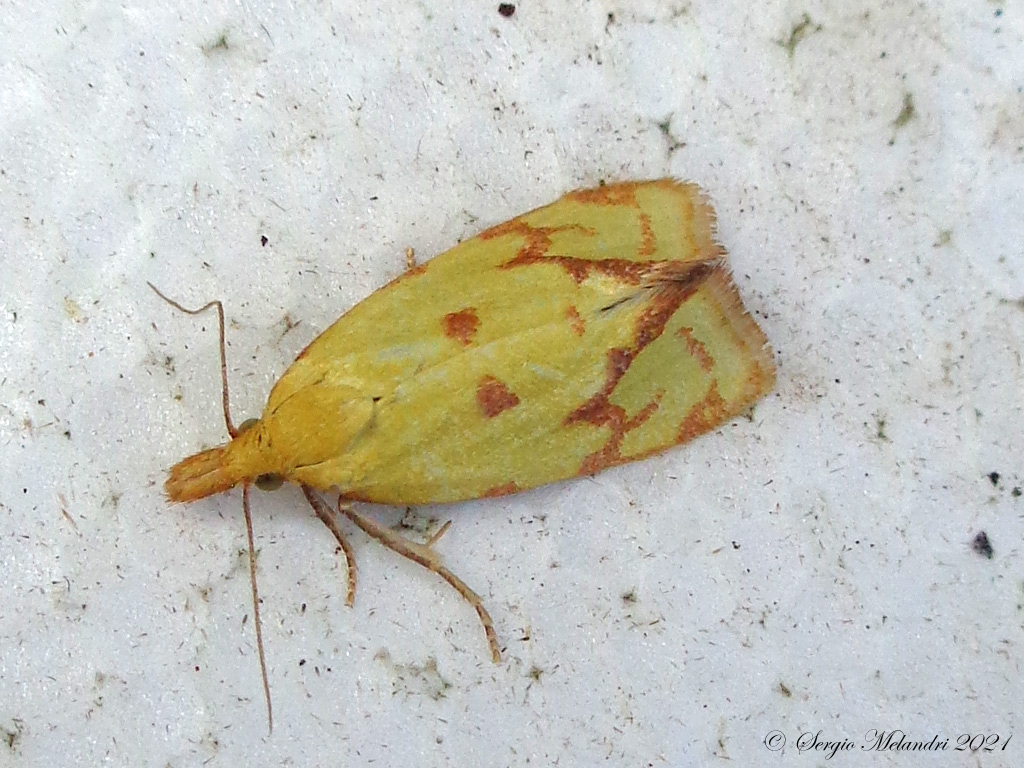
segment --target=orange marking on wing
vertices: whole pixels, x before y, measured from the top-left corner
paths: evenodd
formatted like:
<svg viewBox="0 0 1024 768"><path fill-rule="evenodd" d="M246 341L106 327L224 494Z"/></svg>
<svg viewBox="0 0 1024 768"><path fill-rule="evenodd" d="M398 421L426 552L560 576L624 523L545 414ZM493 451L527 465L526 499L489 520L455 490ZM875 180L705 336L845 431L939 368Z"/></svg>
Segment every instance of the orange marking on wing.
<svg viewBox="0 0 1024 768"><path fill-rule="evenodd" d="M595 233L592 229L575 225L569 225L561 227L547 227L531 226L521 219L513 219L486 230L477 236L482 240L489 240L501 237L514 237L522 239L524 243L518 250L517 257L524 259L526 263L534 263L538 260L544 258L551 246L552 236L558 232L571 231L592 237Z"/></svg>
<svg viewBox="0 0 1024 768"><path fill-rule="evenodd" d="M566 316L574 333L578 336L583 336L585 332L585 324L577 309L574 305L570 305L566 312Z"/></svg>
<svg viewBox="0 0 1024 768"><path fill-rule="evenodd" d="M756 399L774 388L776 375L773 365L770 367L761 365L757 365L748 376L747 380L749 396L752 400Z"/></svg>
<svg viewBox="0 0 1024 768"><path fill-rule="evenodd" d="M508 387L505 383L490 375L483 377L478 384L476 396L478 404L486 417L492 418L507 410L516 406L520 403L520 399Z"/></svg>
<svg viewBox="0 0 1024 768"><path fill-rule="evenodd" d="M660 395L628 421L623 407L610 403L610 397L632 363L644 348L660 336L669 320L678 309L718 268L716 261L685 264L658 264L649 276L648 284L655 289L649 300L649 306L637 317L633 344L627 348L613 348L608 351L604 384L598 392L565 419L566 425L583 422L610 429L609 438L602 448L586 457L580 466L579 475L590 474L606 467L629 460L621 456L620 447L626 433L642 424L658 407Z"/></svg>
<svg viewBox="0 0 1024 768"><path fill-rule="evenodd" d="M593 272L609 275L629 284L639 284L650 269L652 264L624 259L588 259L548 255L551 247L552 234L563 231L574 231L593 236L593 230L575 225L550 228L530 226L518 218L486 230L478 236L484 240L511 235L526 241L513 258L501 265L502 270L543 263L561 266L577 284L581 283Z"/></svg>
<svg viewBox="0 0 1024 768"><path fill-rule="evenodd" d="M657 182L631 182L607 185L587 190L579 190L566 194L565 200L587 206L617 206L635 209L640 232L639 259L595 259L550 255L553 236L560 232L573 232L591 237L596 234L591 228L574 225L555 227L532 226L520 217L490 228L478 236L482 241L501 237L514 237L524 241L516 256L500 266L505 269L542 263L551 263L562 267L578 285L594 272L614 277L629 284L636 284L646 276L651 263L642 261L657 254L658 244L650 214L642 210L636 194L640 188L649 189L655 185L681 192L684 188L671 180L661 180ZM690 194L678 194L681 220L706 222L713 231L713 214L695 189L689 189ZM716 245L708 232L704 232L706 242L697 237L705 251L705 259L709 261L722 255L721 248Z"/></svg>
<svg viewBox="0 0 1024 768"><path fill-rule="evenodd" d="M612 206L620 205L633 206L637 205L635 193L637 188L637 183L622 183L602 186L591 189L579 190L569 193L565 197L577 202L589 205Z"/></svg>
<svg viewBox="0 0 1024 768"><path fill-rule="evenodd" d="M693 333L693 329L689 327L682 327L676 332L684 341L690 354L697 359L698 363L702 370L708 373L712 371L714 364L714 359L707 350L704 344L695 337Z"/></svg>
<svg viewBox="0 0 1024 768"><path fill-rule="evenodd" d="M644 256L651 256L656 252L657 242L649 214L641 212L638 217L641 230L641 245L638 254Z"/></svg>
<svg viewBox="0 0 1024 768"><path fill-rule="evenodd" d="M442 318L443 335L459 341L466 347L471 343L480 325L480 321L475 308L469 307L458 311L447 314Z"/></svg>
<svg viewBox="0 0 1024 768"><path fill-rule="evenodd" d="M681 443L691 439L707 431L723 421L729 416L729 407L718 391L717 382L713 382L703 400L692 408L685 419L681 423L677 435L677 441Z"/></svg>
<svg viewBox="0 0 1024 768"><path fill-rule="evenodd" d="M747 353L752 359L752 366L746 378L746 388L742 394L734 396L731 400L751 403L773 389L776 377L774 359L763 332L743 306L735 286L730 279L726 267L715 270L707 282L708 292L720 306L724 314L730 318L737 337L742 340Z"/></svg>
<svg viewBox="0 0 1024 768"><path fill-rule="evenodd" d="M500 266L504 269L508 269L541 263L554 264L564 269L577 284L581 284L593 271L616 278L625 283L635 285L640 283L651 267L651 262L640 262L623 259L584 259L561 256L549 256L544 253L534 253L522 248L517 256Z"/></svg>
<svg viewBox="0 0 1024 768"><path fill-rule="evenodd" d="M578 190L569 193L564 197L578 202L591 205L621 205L637 207L636 192L641 187L649 189L655 186L676 190L680 189L681 185L670 178L651 181L637 182L624 182L605 185L590 189Z"/></svg>
<svg viewBox="0 0 1024 768"><path fill-rule="evenodd" d="M578 471L579 475L592 475L604 469L633 459L635 457L624 457L621 453L621 443L627 433L639 427L658 410L663 393L659 393L653 400L648 403L631 419L626 420L624 408L607 402L600 413L596 412L592 415L605 419L602 423L612 428L612 435L603 447L585 458Z"/></svg>
<svg viewBox="0 0 1024 768"><path fill-rule="evenodd" d="M509 482L509 483L489 489L483 493L481 498L493 498L513 494L519 491L518 485L514 482Z"/></svg>

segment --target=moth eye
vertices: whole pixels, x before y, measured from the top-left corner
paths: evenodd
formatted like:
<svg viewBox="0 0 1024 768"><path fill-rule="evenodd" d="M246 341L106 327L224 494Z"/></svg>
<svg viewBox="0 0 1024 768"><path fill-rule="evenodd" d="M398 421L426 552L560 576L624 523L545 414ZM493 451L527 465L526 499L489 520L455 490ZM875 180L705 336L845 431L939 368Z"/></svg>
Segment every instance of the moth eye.
<svg viewBox="0 0 1024 768"><path fill-rule="evenodd" d="M250 418L243 421L237 428L237 432L239 435L244 433L247 431L258 422L258 419Z"/></svg>
<svg viewBox="0 0 1024 768"><path fill-rule="evenodd" d="M269 473L260 475L255 479L254 483L256 487L263 491L272 491L276 490L284 484L284 479L281 475Z"/></svg>

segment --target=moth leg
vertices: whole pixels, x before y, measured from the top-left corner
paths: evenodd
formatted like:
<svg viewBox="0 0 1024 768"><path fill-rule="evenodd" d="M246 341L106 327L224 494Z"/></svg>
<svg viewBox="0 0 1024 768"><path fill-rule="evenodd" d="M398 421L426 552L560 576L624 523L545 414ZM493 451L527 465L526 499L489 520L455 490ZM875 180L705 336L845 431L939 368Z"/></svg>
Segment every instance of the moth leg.
<svg viewBox="0 0 1024 768"><path fill-rule="evenodd" d="M407 270L411 270L415 268L417 264L414 249L411 247L407 247L405 251L405 264Z"/></svg>
<svg viewBox="0 0 1024 768"><path fill-rule="evenodd" d="M496 664L501 660L500 649L492 620L478 594L474 591L444 565L440 557L430 546L448 529L448 523L424 545L410 540L372 519L357 512L349 506L343 505L339 498L338 511L347 517L368 535L376 539L386 547L438 575L451 585L475 610L483 627L492 655L492 659Z"/></svg>
<svg viewBox="0 0 1024 768"><path fill-rule="evenodd" d="M254 622L260 669L267 711L269 733L273 732L273 711L262 631L262 620L260 610L260 601L257 583L257 569L253 527L250 508L250 482L245 482L243 486L243 509L247 535L250 582L253 601Z"/></svg>
<svg viewBox="0 0 1024 768"><path fill-rule="evenodd" d="M348 580L346 602L346 607L353 607L356 585L356 565L353 551L330 511L319 497L310 487L303 485L302 490L314 512L335 537L345 556L347 568Z"/></svg>
<svg viewBox="0 0 1024 768"><path fill-rule="evenodd" d="M444 523L435 533L430 536L424 544L428 548L432 548L448 530L452 524L450 520Z"/></svg>

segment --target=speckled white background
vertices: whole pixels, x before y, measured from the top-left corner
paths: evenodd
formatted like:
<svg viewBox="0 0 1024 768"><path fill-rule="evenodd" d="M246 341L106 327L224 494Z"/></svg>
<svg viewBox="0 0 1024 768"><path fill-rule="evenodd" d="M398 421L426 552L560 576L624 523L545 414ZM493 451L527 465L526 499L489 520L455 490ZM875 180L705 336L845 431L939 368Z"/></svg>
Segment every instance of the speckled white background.
<svg viewBox="0 0 1024 768"><path fill-rule="evenodd" d="M826 764L825 753L797 750L801 732L862 744L869 729L902 729L916 739L950 738L944 758L880 752L837 755L830 764L950 764L958 733L1015 735L1006 750L976 757L985 768L1022 764L1024 542L1024 370L1024 8L1003 2L524 2L506 19L493 2L261 3L129 3L0 3L0 765L685 765ZM330 538L294 489L254 497L276 731L268 737L254 649L239 493L168 509L159 488L168 465L223 438L213 321L178 315L146 288L149 279L188 304L225 299L235 415L257 414L272 383L309 339L351 305L401 272L407 245L426 258L488 226L584 185L670 174L700 182L711 194L741 290L777 350L780 386L753 414L682 449L587 480L421 514L456 521L440 547L451 567L486 597L506 652L503 664L491 664L473 612L437 579L353 532L361 576L355 609L343 606L343 573ZM970 547L982 529L995 547L989 560ZM764 745L774 729L788 739L780 755Z"/></svg>

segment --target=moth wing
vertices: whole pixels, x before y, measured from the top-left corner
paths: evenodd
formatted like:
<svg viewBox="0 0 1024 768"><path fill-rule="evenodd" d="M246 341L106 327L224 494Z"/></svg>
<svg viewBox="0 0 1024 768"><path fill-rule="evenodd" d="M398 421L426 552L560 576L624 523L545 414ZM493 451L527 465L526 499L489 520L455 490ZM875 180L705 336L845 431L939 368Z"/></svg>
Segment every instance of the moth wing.
<svg viewBox="0 0 1024 768"><path fill-rule="evenodd" d="M697 435L744 409L773 386L773 364L763 334L743 308L713 237L713 213L695 186L666 181L613 185L579 192L486 231L392 282L352 309L309 346L278 383L270 397L265 416L306 386L352 387L374 402L373 416L341 452L292 470L288 478L324 489L337 485L348 498L392 504L438 503L513 492L648 456ZM332 429L328 413L322 429Z"/></svg>

